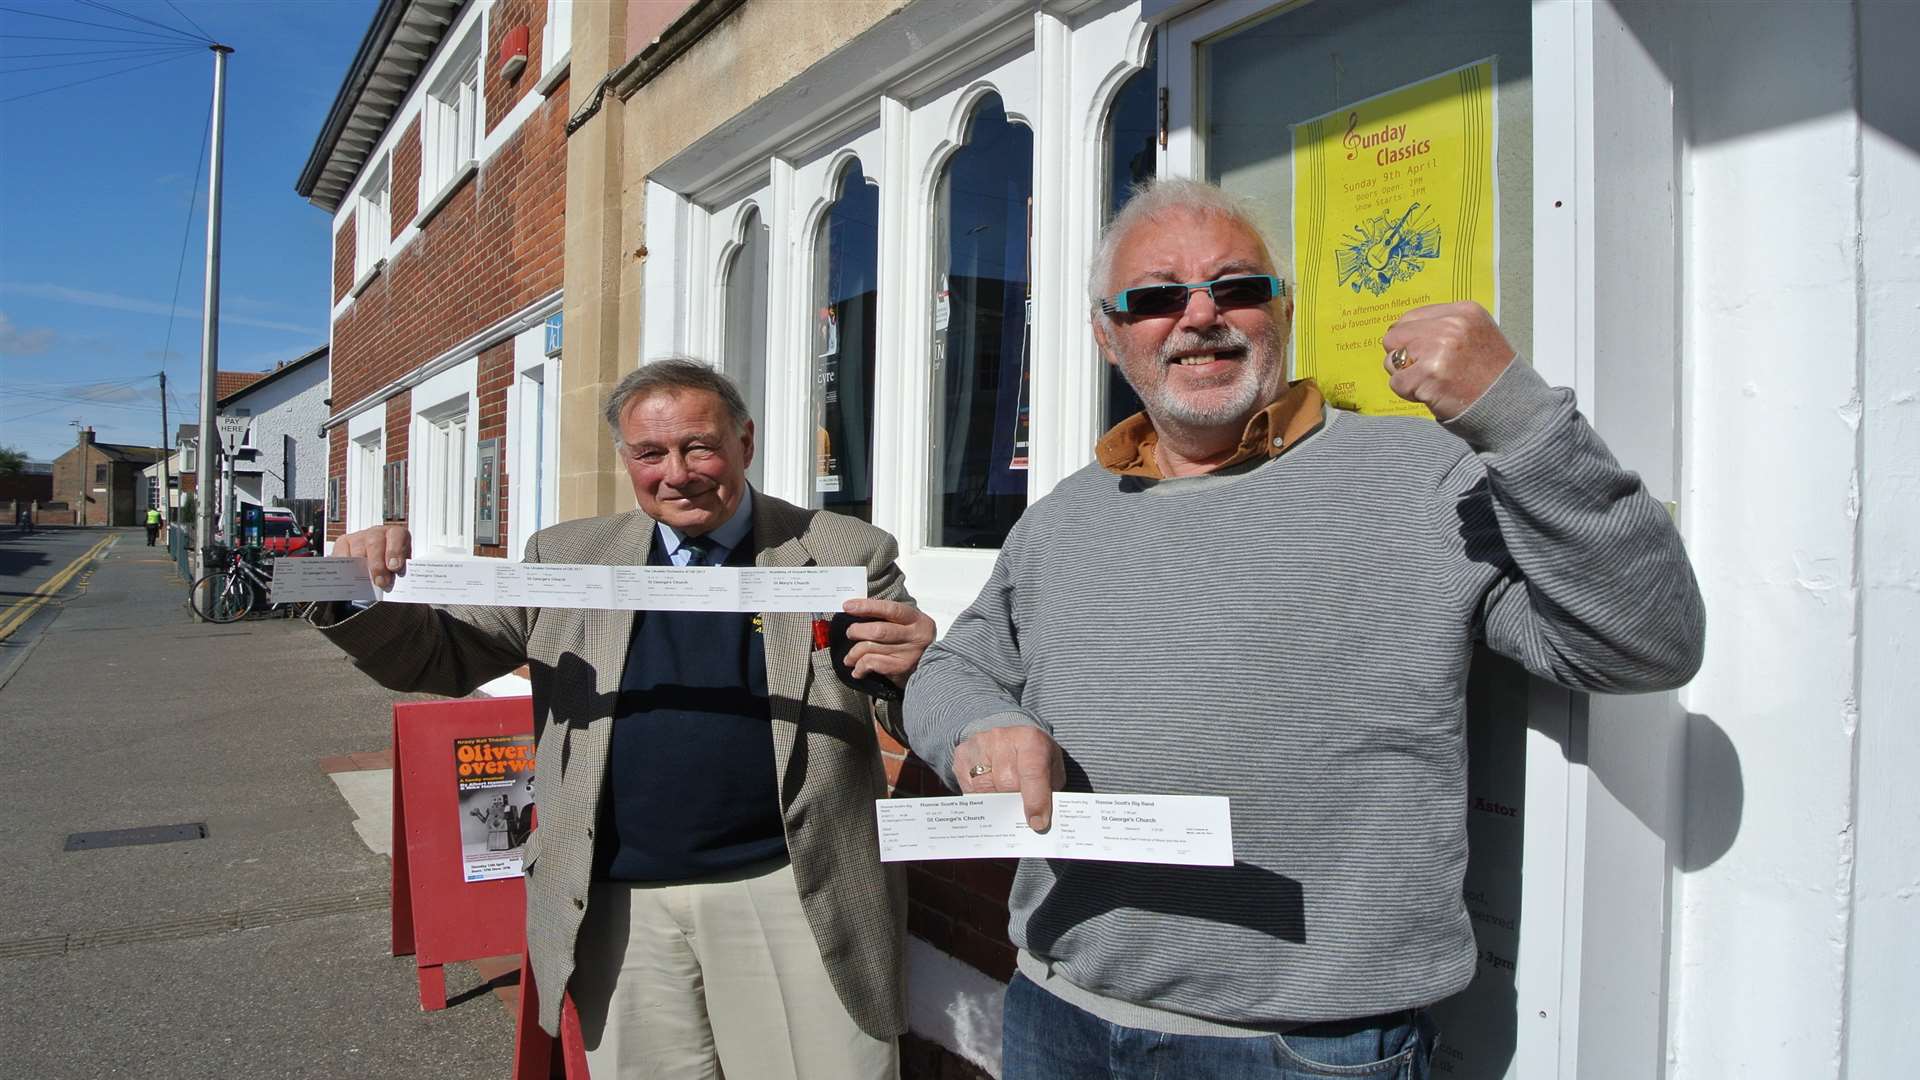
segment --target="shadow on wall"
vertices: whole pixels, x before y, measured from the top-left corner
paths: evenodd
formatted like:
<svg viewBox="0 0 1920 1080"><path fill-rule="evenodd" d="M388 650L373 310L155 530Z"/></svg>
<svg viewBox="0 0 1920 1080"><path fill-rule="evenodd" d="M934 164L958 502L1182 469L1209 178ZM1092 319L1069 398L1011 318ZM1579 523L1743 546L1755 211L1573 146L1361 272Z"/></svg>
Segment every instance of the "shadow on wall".
<svg viewBox="0 0 1920 1080"><path fill-rule="evenodd" d="M1685 719L1685 765L1683 775L1684 824L1676 866L1686 873L1710 867L1730 850L1741 825L1744 802L1744 785L1738 752L1725 730L1704 714L1688 713Z"/></svg>

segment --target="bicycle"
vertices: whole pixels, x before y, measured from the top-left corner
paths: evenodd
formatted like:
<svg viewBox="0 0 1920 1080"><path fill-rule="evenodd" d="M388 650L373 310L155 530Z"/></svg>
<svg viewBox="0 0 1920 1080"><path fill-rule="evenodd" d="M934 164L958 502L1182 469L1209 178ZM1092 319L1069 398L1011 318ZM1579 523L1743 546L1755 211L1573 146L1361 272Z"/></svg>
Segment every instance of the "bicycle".
<svg viewBox="0 0 1920 1080"><path fill-rule="evenodd" d="M223 624L240 620L253 611L256 605L267 603L272 581L270 566L257 563L239 549L229 553L220 553L214 562L223 564L195 579L190 586L190 603L194 611L207 621Z"/></svg>

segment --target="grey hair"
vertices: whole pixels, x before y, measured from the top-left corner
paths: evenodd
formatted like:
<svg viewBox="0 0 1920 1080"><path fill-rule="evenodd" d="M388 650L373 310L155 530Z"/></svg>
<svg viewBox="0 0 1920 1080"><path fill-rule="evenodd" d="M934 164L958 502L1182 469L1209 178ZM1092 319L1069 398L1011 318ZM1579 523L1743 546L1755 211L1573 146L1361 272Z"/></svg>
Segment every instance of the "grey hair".
<svg viewBox="0 0 1920 1080"><path fill-rule="evenodd" d="M674 355L646 363L626 375L609 394L604 409L605 419L616 447L624 445L620 424L631 403L662 393L703 392L713 394L724 404L734 423L736 434L743 434L753 419L743 396L730 378L705 362L690 356Z"/></svg>
<svg viewBox="0 0 1920 1080"><path fill-rule="evenodd" d="M1088 279L1089 298L1096 318L1110 319L1101 308L1101 301L1110 296L1114 257L1122 241L1138 226L1174 213L1182 213L1225 220L1240 226L1258 240L1270 267L1272 263L1271 248L1248 203L1213 184L1189 178L1170 177L1146 180L1135 186L1129 200L1102 232L1090 260Z"/></svg>

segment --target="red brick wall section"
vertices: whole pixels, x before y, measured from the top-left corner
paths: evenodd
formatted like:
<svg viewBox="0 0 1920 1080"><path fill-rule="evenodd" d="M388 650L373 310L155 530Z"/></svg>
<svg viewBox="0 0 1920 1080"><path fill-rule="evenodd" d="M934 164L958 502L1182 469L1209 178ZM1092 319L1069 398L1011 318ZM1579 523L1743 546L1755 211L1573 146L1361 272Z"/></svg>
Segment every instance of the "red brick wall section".
<svg viewBox="0 0 1920 1080"><path fill-rule="evenodd" d="M333 400L342 408L561 287L564 237L565 96L555 96L539 106L509 144L482 165L477 175L458 189L407 246L391 256L385 269L334 324L332 359Z"/></svg>
<svg viewBox="0 0 1920 1080"><path fill-rule="evenodd" d="M396 239L412 221L418 211L421 164L421 120L418 114L398 141L392 153L390 199L390 214L391 236Z"/></svg>
<svg viewBox="0 0 1920 1080"><path fill-rule="evenodd" d="M509 558L510 485L508 445L506 441L507 425L507 401L514 377L514 342L509 339L482 353L479 358L476 385L478 404L476 419L478 440L501 439L498 466L496 507L500 545L475 545L475 553L479 556Z"/></svg>
<svg viewBox="0 0 1920 1080"><path fill-rule="evenodd" d="M411 423L410 391L405 391L386 401L385 438L385 463L390 463L407 461ZM397 510L398 516L390 517L385 520L397 523L405 523L410 500L404 495ZM404 478L409 493L415 480L409 468Z"/></svg>
<svg viewBox="0 0 1920 1080"><path fill-rule="evenodd" d="M935 947L1004 982L1010 979L1014 970L1014 950L1007 937L1008 918L1007 899L1017 862L1013 860L957 860L908 862L909 931ZM942 796L951 794L923 761L882 732L877 732L892 798Z"/></svg>
<svg viewBox="0 0 1920 1080"><path fill-rule="evenodd" d="M333 507L329 506L325 526L325 539L330 542L345 534L345 507L348 496L346 468L347 432L343 424L329 430L328 459L328 476L339 480L338 490L341 501L338 512L340 521L331 520L336 512Z"/></svg>
<svg viewBox="0 0 1920 1080"><path fill-rule="evenodd" d="M347 294L353 283L353 271L355 256L355 214L349 213L334 236L333 275L333 300L336 304Z"/></svg>
<svg viewBox="0 0 1920 1080"><path fill-rule="evenodd" d="M486 128L492 130L537 81L540 69L539 49L547 4L530 0L502 0L493 9L488 19L488 37L480 59L483 93L486 103ZM528 63L511 83L500 77L500 45L508 31L522 26L529 30Z"/></svg>

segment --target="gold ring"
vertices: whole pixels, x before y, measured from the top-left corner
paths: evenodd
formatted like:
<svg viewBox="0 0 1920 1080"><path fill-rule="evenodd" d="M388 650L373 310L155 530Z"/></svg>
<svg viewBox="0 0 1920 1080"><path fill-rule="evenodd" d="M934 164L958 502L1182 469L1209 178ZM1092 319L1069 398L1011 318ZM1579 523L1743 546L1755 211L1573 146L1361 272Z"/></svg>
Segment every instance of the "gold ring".
<svg viewBox="0 0 1920 1080"><path fill-rule="evenodd" d="M1396 371L1403 370L1414 362L1405 348L1401 347L1388 352L1386 359L1388 364Z"/></svg>
<svg viewBox="0 0 1920 1080"><path fill-rule="evenodd" d="M980 762L973 765L969 770L968 774L970 778L977 778L991 772L993 767L989 762Z"/></svg>

